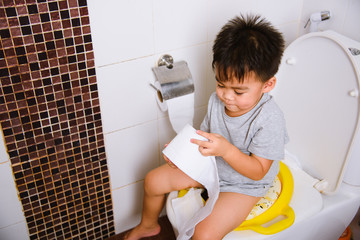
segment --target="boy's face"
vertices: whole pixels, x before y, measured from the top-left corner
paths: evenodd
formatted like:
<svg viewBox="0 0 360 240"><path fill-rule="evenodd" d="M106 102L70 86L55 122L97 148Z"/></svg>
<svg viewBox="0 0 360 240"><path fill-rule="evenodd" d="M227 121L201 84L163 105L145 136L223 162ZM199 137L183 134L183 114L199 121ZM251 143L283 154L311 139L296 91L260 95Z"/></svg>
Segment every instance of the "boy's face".
<svg viewBox="0 0 360 240"><path fill-rule="evenodd" d="M217 85L216 92L220 100L224 103L225 107L225 111L228 116L233 117L237 117L242 115L250 111L259 101L264 93L271 91L274 87L276 82L276 77L270 78L267 82L263 83L256 78L255 74L251 72L244 77L244 80L241 84L238 79L232 75L228 75L232 78L227 81L221 81L221 75L217 72L216 77L217 81Z"/></svg>

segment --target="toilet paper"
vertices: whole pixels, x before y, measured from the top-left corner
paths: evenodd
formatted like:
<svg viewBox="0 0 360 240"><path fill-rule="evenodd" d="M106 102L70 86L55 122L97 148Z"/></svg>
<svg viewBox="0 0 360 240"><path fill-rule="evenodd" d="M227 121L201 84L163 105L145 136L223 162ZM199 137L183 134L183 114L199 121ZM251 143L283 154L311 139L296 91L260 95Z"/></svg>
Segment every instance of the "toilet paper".
<svg viewBox="0 0 360 240"><path fill-rule="evenodd" d="M168 111L168 115L172 126L175 132L178 133L186 124L193 125L194 111L194 93L193 93L186 95L172 99L166 101Z"/></svg>
<svg viewBox="0 0 360 240"><path fill-rule="evenodd" d="M189 139L197 139L207 141L207 139L197 134L194 128L187 124L167 146L163 151L163 154L169 158L177 167L193 179L197 181L207 189L209 197L204 207L200 208L194 216L189 220L178 222L176 223L179 234L176 240L186 240L190 239L194 232L195 226L210 214L219 195L219 181L215 157L211 156L206 157L201 154L198 149L198 145L191 143ZM179 201L186 201L186 197L182 200L180 198L177 204L184 205ZM176 211L180 208L174 205L173 208L176 216Z"/></svg>
<svg viewBox="0 0 360 240"><path fill-rule="evenodd" d="M202 197L201 198L202 189L198 189L190 188L190 190L182 197L180 197L172 199L172 206L174 213L176 226L177 226L182 223L188 222L189 221L193 218L195 213L199 211L204 205Z"/></svg>
<svg viewBox="0 0 360 240"><path fill-rule="evenodd" d="M186 124L193 125L194 111L194 83L190 71L186 62L184 61L173 63L172 68L168 68L165 66L156 67L152 69L156 77L156 80L153 85L157 92L156 100L162 112L168 111L169 118L172 126L175 132L178 133Z"/></svg>

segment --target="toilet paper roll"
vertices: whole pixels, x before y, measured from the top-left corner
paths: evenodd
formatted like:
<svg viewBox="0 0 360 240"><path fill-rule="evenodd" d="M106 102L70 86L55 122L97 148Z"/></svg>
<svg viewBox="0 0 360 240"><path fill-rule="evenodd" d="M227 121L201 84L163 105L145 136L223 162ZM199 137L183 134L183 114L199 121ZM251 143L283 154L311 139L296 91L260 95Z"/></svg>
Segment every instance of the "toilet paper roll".
<svg viewBox="0 0 360 240"><path fill-rule="evenodd" d="M178 133L186 124L193 125L194 111L194 93L189 94L167 100L164 100L159 97L157 97L157 102L160 108L163 112L168 111L168 115L170 120L170 122L175 132Z"/></svg>
<svg viewBox="0 0 360 240"><path fill-rule="evenodd" d="M164 66L152 68L157 80L154 83L154 87L157 91L157 102L162 112L168 111L169 118L172 126L175 132L178 133L186 124L193 125L194 111L194 85L190 71L186 62L182 61L173 64L173 68L170 69Z"/></svg>

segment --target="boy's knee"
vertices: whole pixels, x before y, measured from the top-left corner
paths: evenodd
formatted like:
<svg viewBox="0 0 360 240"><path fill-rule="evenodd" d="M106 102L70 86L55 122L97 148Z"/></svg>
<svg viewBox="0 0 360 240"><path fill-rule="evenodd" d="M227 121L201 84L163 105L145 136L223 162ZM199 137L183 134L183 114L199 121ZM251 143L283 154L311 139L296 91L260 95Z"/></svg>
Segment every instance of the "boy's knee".
<svg viewBox="0 0 360 240"><path fill-rule="evenodd" d="M219 240L222 239L218 237L216 233L202 229L195 229L194 235L192 236L192 240Z"/></svg>
<svg viewBox="0 0 360 240"><path fill-rule="evenodd" d="M149 172L148 172L146 176L145 175L144 183L144 187L145 193L150 195L155 194L155 191L158 184L157 182L157 178L156 174L154 170L153 170Z"/></svg>

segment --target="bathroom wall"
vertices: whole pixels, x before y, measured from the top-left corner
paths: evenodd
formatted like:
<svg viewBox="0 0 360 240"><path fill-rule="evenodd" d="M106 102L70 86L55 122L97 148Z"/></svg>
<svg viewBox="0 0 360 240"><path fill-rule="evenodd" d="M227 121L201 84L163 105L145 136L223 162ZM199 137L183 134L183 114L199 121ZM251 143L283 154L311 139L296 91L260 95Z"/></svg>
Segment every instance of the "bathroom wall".
<svg viewBox="0 0 360 240"><path fill-rule="evenodd" d="M87 0L95 59L95 65L107 159L109 170L113 204L115 232L118 233L134 226L140 220L143 180L146 173L151 169L163 163L161 152L164 145L175 136L166 113L160 111L155 101L156 93L148 84L155 80L151 69L162 54L171 54L176 61L183 60L187 61L195 82L195 112L194 127L199 126L205 113L208 96L215 90L215 81L211 68L211 47L216 34L227 20L240 13L259 13L266 17L284 33L287 44L306 31L303 27L310 13L323 10L330 10L334 13L331 20L320 25L321 29L333 28L347 36L360 40L358 28L359 17L357 13L360 9L358 0L319 0L315 1L305 0L199 0L195 1L187 0L178 1L172 0ZM0 199L0 236L7 236L3 239L25 239L28 234L13 180L8 156L5 152L4 146L0 145L0 184L2 196L7 196Z"/></svg>

